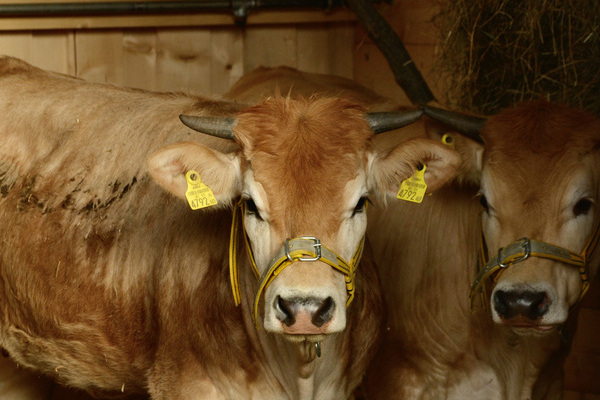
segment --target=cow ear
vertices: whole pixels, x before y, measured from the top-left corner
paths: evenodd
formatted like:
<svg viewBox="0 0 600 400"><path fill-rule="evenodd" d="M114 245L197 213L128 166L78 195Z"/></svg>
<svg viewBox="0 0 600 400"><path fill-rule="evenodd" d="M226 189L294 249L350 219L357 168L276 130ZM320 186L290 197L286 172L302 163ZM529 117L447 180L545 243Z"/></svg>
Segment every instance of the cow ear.
<svg viewBox="0 0 600 400"><path fill-rule="evenodd" d="M219 204L227 204L241 193L241 175L238 156L234 153L222 153L197 143L189 142L181 142L162 148L151 154L148 160L149 172L156 182L178 197L185 199L185 193L187 189L186 173L191 170L197 171L202 182L211 189Z"/></svg>
<svg viewBox="0 0 600 400"><path fill-rule="evenodd" d="M425 128L426 136L431 139L436 141L440 141L445 137L449 139L453 148L460 154L462 162L460 167L456 175L457 181L474 184L479 187L481 177L482 157L484 149L484 145L453 130L451 130L445 125L430 119L425 119Z"/></svg>
<svg viewBox="0 0 600 400"><path fill-rule="evenodd" d="M473 184L480 187L482 164L482 160L484 149L484 145L464 136L457 132L448 132L447 136L451 137L454 149L458 152L461 158L461 164L457 172L456 177L458 181Z"/></svg>
<svg viewBox="0 0 600 400"><path fill-rule="evenodd" d="M427 186L427 193L431 193L455 177L461 163L461 159L458 153L449 146L429 139L411 139L397 145L385 153L375 154L371 165L370 176L370 190L383 197L391 196L395 197L399 190L401 182L413 175L417 169L419 165L426 165L424 179Z"/></svg>

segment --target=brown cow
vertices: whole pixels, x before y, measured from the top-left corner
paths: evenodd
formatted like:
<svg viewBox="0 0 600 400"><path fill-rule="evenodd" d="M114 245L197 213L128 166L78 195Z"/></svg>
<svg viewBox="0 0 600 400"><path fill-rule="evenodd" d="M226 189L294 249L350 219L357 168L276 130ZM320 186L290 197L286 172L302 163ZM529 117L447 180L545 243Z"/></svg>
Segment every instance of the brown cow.
<svg viewBox="0 0 600 400"><path fill-rule="evenodd" d="M388 185L411 175L419 163L428 163L427 176L433 188L452 175L460 159L454 151L432 141L414 140L381 154L371 149L372 130L380 131L379 118L344 98L318 96L305 98L274 96L252 106L179 94L160 94L90 83L37 69L15 58L0 59L0 179L0 236L4 244L0 256L0 343L20 365L40 371L65 384L106 395L148 392L153 399L350 399L377 344L382 310L378 281L367 247L362 261L358 266L366 224L366 195L389 191ZM156 184L152 178L177 197L185 198L189 189L191 206L213 202L201 181L213 192L218 205L197 212ZM179 114L188 125L207 133L236 140L202 136L179 124ZM420 113L410 112L409 121Z"/></svg>
<svg viewBox="0 0 600 400"><path fill-rule="evenodd" d="M454 145L464 157L458 182L442 188L419 204L388 200L388 208L370 207L368 229L390 310L384 343L368 375L366 397L388 399L548 399L561 397L561 359L565 354L576 320L576 303L598 269L598 254L591 258L598 232L599 165L600 123L595 117L566 107L541 101L521 105L490 119L481 133L486 146L453 133ZM297 86L315 91L352 97L380 110L397 108L393 103L350 81L279 68L261 73L272 77L271 87L262 81L263 90L277 86L284 90ZM449 128L429 121L426 126L420 123L376 137L374 143L381 152L413 136L438 138ZM506 265L492 290L491 280L476 269L481 246L482 228L485 236L490 269L500 269L494 261L501 246L501 264ZM428 107L427 113L474 136L483 121L479 119L457 120ZM479 286L471 289L479 274L486 286L488 309L482 308ZM527 236L532 254L523 262L525 241L519 239ZM253 86L238 85L231 90L237 95L249 96L243 92ZM581 254L586 246L587 268L582 268ZM472 291L474 313L469 309Z"/></svg>
<svg viewBox="0 0 600 400"><path fill-rule="evenodd" d="M543 101L520 104L489 119L481 132L482 144L453 134L454 145L463 157L462 183L443 188L419 205L396 201L385 210L373 208L369 216L371 227L368 231L380 270L387 301L391 303L389 327L384 334L384 343L368 375L366 386L369 399L557 399L562 397L562 364L576 320L577 304L599 266L598 256L591 257L598 234L598 214L596 206L600 193L600 121L587 113ZM376 144L381 149L398 141L397 137L387 136ZM429 108L427 113L438 117L439 111ZM479 262L478 272L478 253L486 258Z"/></svg>

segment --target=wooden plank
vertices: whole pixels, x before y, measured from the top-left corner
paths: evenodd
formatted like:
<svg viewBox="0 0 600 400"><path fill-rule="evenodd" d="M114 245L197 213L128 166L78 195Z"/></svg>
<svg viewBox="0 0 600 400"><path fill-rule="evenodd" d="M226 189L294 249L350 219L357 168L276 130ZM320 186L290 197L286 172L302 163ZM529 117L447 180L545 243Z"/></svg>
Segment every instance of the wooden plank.
<svg viewBox="0 0 600 400"><path fill-rule="evenodd" d="M190 29L164 29L157 32L157 90L162 91L190 91L198 93L210 93L211 87L211 32L207 29L196 30Z"/></svg>
<svg viewBox="0 0 600 400"><path fill-rule="evenodd" d="M356 23L342 23L340 24L330 25L329 40L330 58L329 56L330 69L330 73L350 79L354 78L354 38Z"/></svg>
<svg viewBox="0 0 600 400"><path fill-rule="evenodd" d="M259 66L275 67L281 65L285 65L298 68L297 48L298 44L297 39L297 28L293 27L271 26L264 27L249 27L246 31L244 47L244 68L245 72L250 71Z"/></svg>
<svg viewBox="0 0 600 400"><path fill-rule="evenodd" d="M237 29L217 28L178 28L131 30L76 31L75 36L77 75L87 80L98 82L104 82L150 90L165 91L188 91L204 94L220 94L226 92L244 73L260 65L271 66L287 65L313 72L334 74L349 77L353 74L353 33L351 24L340 26L332 25L288 26L248 27L245 32Z"/></svg>
<svg viewBox="0 0 600 400"><path fill-rule="evenodd" d="M96 82L107 82L119 85L124 85L122 62L123 56L123 31L111 30L109 31L83 31L75 33L76 56L77 76L89 81Z"/></svg>
<svg viewBox="0 0 600 400"><path fill-rule="evenodd" d="M212 30L211 39L211 72L210 81L211 85L209 93L214 94L222 94L229 90L233 85L244 73L244 36L242 32L238 30L216 28Z"/></svg>
<svg viewBox="0 0 600 400"><path fill-rule="evenodd" d="M354 79L359 83L373 90L381 95L388 97L403 105L411 105L410 101L404 92L397 84L387 61L377 47L377 46L369 42L363 42L358 45L355 52L354 63L355 74Z"/></svg>
<svg viewBox="0 0 600 400"><path fill-rule="evenodd" d="M232 15L228 13L204 13L200 14L139 15L97 16L68 16L46 17L4 17L0 18L1 31L28 30L75 29L137 28L146 27L188 27L211 26L235 26L235 21ZM339 8L328 12L322 10L308 11L255 11L250 13L246 22L249 26L255 25L274 24L282 25L304 23L327 23L355 21L354 15L347 9Z"/></svg>
<svg viewBox="0 0 600 400"><path fill-rule="evenodd" d="M309 25L307 26L299 26L297 33L297 41L298 61L297 68L308 72L339 75L352 78L353 74L352 62L353 58L353 25L336 26L324 25Z"/></svg>
<svg viewBox="0 0 600 400"><path fill-rule="evenodd" d="M155 29L149 29L145 30L128 30L123 32L122 39L122 66L123 70L122 75L122 85L149 90L157 90L157 78L156 74L157 58L157 33Z"/></svg>
<svg viewBox="0 0 600 400"><path fill-rule="evenodd" d="M87 31L77 32L77 54L78 76L90 81L111 83L125 86L157 91L187 91L211 95L216 90L229 89L229 81L215 83L211 77L213 64L218 65L212 53L215 47L223 43L225 39L221 38L220 44L211 44L212 33L210 29L184 29ZM221 33L222 37L235 37L236 33ZM238 60L235 73L239 76L241 68ZM238 51L241 54L241 43L237 43ZM242 59L239 54L236 59Z"/></svg>
<svg viewBox="0 0 600 400"><path fill-rule="evenodd" d="M7 55L20 58L42 68L53 71L62 73L71 74L75 74L74 43L74 36L72 32L64 31L66 32L11 32L0 35L0 54Z"/></svg>
<svg viewBox="0 0 600 400"><path fill-rule="evenodd" d="M75 74L75 53L74 32L65 31L59 32L47 32L41 33L35 32L32 34L30 62L45 69L66 74Z"/></svg>
<svg viewBox="0 0 600 400"><path fill-rule="evenodd" d="M309 72L326 74L330 72L329 60L331 55L330 52L331 47L329 41L329 29L325 26L311 26L299 27L297 30L297 68Z"/></svg>

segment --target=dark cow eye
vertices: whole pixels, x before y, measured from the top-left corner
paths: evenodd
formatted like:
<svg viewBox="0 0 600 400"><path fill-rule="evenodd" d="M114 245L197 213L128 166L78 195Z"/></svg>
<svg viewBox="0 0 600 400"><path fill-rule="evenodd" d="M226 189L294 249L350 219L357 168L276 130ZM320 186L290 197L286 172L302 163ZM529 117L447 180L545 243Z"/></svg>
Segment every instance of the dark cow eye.
<svg viewBox="0 0 600 400"><path fill-rule="evenodd" d="M257 207L253 199L249 198L246 202L246 212L247 214L256 216L258 219L262 220L262 217L261 217Z"/></svg>
<svg viewBox="0 0 600 400"><path fill-rule="evenodd" d="M486 198L482 193L479 197L479 201L485 212L489 212L489 206Z"/></svg>
<svg viewBox="0 0 600 400"><path fill-rule="evenodd" d="M593 203L591 199L587 198L582 198L577 202L573 208L573 214L576 216L583 215L587 214L590 209L591 208Z"/></svg>
<svg viewBox="0 0 600 400"><path fill-rule="evenodd" d="M364 196L366 197L361 197L357 203L353 211L352 216L353 217L358 213L360 213L364 211L366 203L369 201L368 197Z"/></svg>

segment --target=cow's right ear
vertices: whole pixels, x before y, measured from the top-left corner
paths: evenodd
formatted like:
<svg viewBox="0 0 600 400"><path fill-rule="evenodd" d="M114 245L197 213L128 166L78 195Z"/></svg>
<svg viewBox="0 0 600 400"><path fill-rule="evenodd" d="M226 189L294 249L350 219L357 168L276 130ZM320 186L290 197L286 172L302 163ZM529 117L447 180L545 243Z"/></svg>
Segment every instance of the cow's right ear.
<svg viewBox="0 0 600 400"><path fill-rule="evenodd" d="M456 179L461 182L464 182L480 186L482 166L482 160L484 149L484 145L464 136L457 132L447 132L447 137L450 137L453 144L453 148L459 153L462 161L456 175Z"/></svg>
<svg viewBox="0 0 600 400"><path fill-rule="evenodd" d="M457 181L471 183L479 186L480 182L482 165L482 157L484 149L484 145L454 130L443 124L431 119L424 119L426 136L431 139L437 141L442 141L445 135L450 144L461 156L462 162L456 174Z"/></svg>
<svg viewBox="0 0 600 400"><path fill-rule="evenodd" d="M386 153L374 154L369 174L370 181L369 186L370 191L374 191L385 198L391 196L395 197L399 190L402 182L412 176L420 165L426 165L424 179L427 185L427 194L434 191L455 177L461 163L461 159L458 153L449 146L436 141L425 139L411 139L397 145Z"/></svg>
<svg viewBox="0 0 600 400"><path fill-rule="evenodd" d="M181 142L160 149L151 154L148 160L149 172L156 182L178 197L185 199L185 193L187 189L186 173L191 170L197 171L203 183L211 189L219 204L227 204L241 194L242 180L239 159L236 153L223 153L194 142Z"/></svg>

